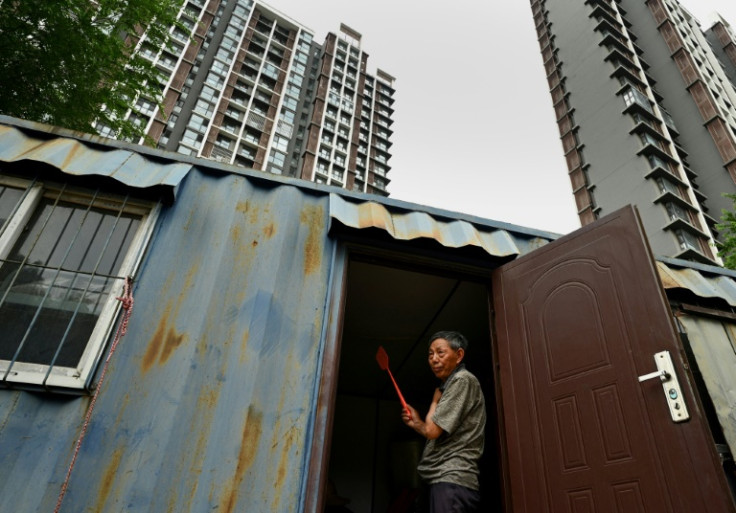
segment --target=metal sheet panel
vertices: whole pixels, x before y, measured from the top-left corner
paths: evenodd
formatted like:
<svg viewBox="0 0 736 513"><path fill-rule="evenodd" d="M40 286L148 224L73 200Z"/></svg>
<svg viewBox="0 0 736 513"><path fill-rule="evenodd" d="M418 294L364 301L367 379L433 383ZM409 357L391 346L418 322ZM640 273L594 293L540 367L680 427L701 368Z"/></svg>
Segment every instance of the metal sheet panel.
<svg viewBox="0 0 736 513"><path fill-rule="evenodd" d="M684 288L703 298L720 298L724 300L731 306L736 307L736 280L733 275L733 271L715 267L698 265L694 263L660 258L656 263L660 278L665 289Z"/></svg>
<svg viewBox="0 0 736 513"><path fill-rule="evenodd" d="M62 135L50 134L41 132L42 125L35 125L33 129L24 130L15 126L0 123L0 161L13 162L28 160L48 164L68 174L108 176L126 185L139 188L145 188L160 185L169 186L175 188L191 169L192 165L188 163L153 158L132 150L116 148L103 143L108 142L103 138L79 134L80 139L69 137L68 130Z"/></svg>
<svg viewBox="0 0 736 513"><path fill-rule="evenodd" d="M456 248L471 246L482 248L485 252L494 257L518 256L547 243L553 236L545 237L535 234L529 234L484 224L471 222L458 217L450 218L434 214L430 211L408 210L399 206L377 201L351 201L337 194L330 194L330 217L345 226L357 229L377 228L385 231L397 240L411 240L423 238L434 239L445 247Z"/></svg>
<svg viewBox="0 0 736 513"><path fill-rule="evenodd" d="M163 209L158 230L136 280L134 309L128 331L112 360L61 511L218 512L247 511L298 511L315 405L315 396L332 242L327 236L327 196L308 195L293 186L257 188L245 176L229 175L216 177L193 171L182 186L177 204ZM0 511L53 511L89 398L58 398L0 389L0 457L4 475L0 480ZM28 487L29 478L39 486Z"/></svg>
<svg viewBox="0 0 736 513"><path fill-rule="evenodd" d="M732 454L736 454L736 371L736 323L715 319L680 314L678 319L684 327L708 392L715 408L718 419Z"/></svg>

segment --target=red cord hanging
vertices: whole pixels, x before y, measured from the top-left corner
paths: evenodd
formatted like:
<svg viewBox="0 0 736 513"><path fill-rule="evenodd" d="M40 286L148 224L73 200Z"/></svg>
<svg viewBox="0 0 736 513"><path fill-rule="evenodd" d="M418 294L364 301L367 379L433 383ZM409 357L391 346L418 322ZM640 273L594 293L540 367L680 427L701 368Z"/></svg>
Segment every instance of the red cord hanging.
<svg viewBox="0 0 736 513"><path fill-rule="evenodd" d="M85 418L83 426L76 444L75 450L64 481L61 488L54 513L58 513L67 490L71 475L73 469L83 440L85 436L97 398L102 387L110 360L120 340L126 333L129 320L132 312L134 300L132 294L132 278L126 277L124 285L123 296L115 298L121 302L124 312L123 317L116 331L115 337L112 343L89 406Z"/></svg>

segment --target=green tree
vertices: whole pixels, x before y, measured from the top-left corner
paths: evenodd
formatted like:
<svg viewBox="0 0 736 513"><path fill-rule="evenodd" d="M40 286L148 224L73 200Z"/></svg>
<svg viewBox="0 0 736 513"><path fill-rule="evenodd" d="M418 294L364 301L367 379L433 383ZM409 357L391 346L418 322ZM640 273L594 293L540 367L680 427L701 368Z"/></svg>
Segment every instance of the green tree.
<svg viewBox="0 0 736 513"><path fill-rule="evenodd" d="M144 45L159 48L168 43L168 29L174 25L183 0L0 0L0 113L24 119L42 122L86 132L94 132L92 125L96 120L108 126L121 138L141 137L144 129L123 118L133 102L142 95L160 104L162 98L160 73L152 63L134 51L144 27L145 35Z"/></svg>
<svg viewBox="0 0 736 513"><path fill-rule="evenodd" d="M723 208L721 223L717 225L717 229L721 231L720 242L717 242L718 254L723 260L725 268L736 269L736 194L724 194L724 196L730 198L734 203L734 208L730 211Z"/></svg>

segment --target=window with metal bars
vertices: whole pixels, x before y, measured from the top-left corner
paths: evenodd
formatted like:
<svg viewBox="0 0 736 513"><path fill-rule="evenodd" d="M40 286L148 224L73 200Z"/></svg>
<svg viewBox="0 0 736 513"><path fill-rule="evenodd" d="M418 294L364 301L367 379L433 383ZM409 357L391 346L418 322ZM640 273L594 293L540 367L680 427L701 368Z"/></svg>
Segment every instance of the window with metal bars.
<svg viewBox="0 0 736 513"><path fill-rule="evenodd" d="M79 389L87 389L93 371L111 331L120 306L116 297L121 295L124 278L133 274L145 247L157 209L150 203L97 191L72 188L62 184L40 183L0 175L0 386L30 385Z"/></svg>

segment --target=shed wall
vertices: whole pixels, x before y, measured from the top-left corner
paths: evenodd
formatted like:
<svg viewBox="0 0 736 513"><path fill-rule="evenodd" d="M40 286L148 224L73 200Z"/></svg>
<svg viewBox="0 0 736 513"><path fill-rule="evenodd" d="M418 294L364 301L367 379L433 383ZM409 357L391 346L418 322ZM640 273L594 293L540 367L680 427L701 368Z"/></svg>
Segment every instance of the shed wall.
<svg viewBox="0 0 736 513"><path fill-rule="evenodd" d="M298 511L312 420L332 243L328 236L328 196L309 195L295 187L276 185L265 189L238 175L213 176L194 170L184 180L175 205L165 208L134 288L135 303L129 328L112 360L73 473L61 511L201 512L206 511ZM4 476L0 481L0 511L53 511L89 402L89 397L60 397L14 390L0 390L0 461Z"/></svg>

